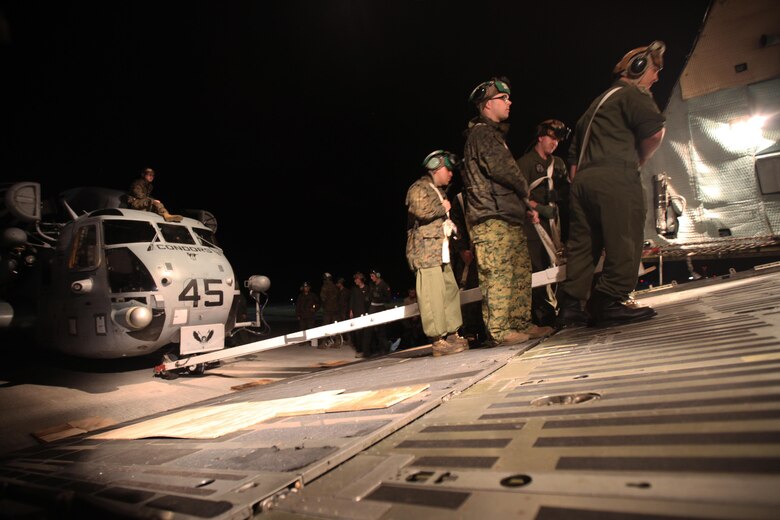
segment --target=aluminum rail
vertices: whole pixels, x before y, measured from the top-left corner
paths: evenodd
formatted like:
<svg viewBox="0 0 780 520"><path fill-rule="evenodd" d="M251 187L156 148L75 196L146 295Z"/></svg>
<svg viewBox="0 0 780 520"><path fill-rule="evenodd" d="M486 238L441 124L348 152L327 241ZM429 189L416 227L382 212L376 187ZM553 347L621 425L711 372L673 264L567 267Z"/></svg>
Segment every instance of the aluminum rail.
<svg viewBox="0 0 780 520"><path fill-rule="evenodd" d="M167 362L162 363L154 367L154 375L160 375L168 371L181 369L189 367L292 345L316 339L324 338L413 317L419 315L419 308L417 303L409 305L397 307L376 313L370 314L347 320L254 342L224 350L189 356ZM565 279L565 265L553 267L532 274L532 287L539 287L559 282ZM480 287L461 291L461 305L481 301L482 297Z"/></svg>

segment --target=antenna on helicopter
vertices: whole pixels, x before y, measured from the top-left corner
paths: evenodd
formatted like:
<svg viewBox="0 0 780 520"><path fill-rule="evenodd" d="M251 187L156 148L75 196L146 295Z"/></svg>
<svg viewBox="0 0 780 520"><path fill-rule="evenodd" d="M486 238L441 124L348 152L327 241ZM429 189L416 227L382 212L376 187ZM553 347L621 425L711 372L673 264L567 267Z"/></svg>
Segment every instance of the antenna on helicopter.
<svg viewBox="0 0 780 520"><path fill-rule="evenodd" d="M78 216L65 199L62 199L62 203L72 219L73 220L79 219L78 218Z"/></svg>

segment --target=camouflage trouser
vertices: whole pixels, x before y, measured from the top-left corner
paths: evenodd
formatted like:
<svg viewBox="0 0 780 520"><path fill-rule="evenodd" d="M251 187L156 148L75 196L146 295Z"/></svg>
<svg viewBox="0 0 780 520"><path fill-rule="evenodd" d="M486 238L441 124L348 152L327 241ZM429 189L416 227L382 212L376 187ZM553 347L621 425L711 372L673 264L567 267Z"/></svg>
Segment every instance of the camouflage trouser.
<svg viewBox="0 0 780 520"><path fill-rule="evenodd" d="M162 215L168 212L162 203L151 198L139 199L132 197L128 197L128 206L132 209L144 211L151 211L161 215Z"/></svg>
<svg viewBox="0 0 780 520"><path fill-rule="evenodd" d="M455 332L462 326L462 319L459 288L453 274L450 264L429 268L417 269L416 274L416 288L418 296L418 303L424 332L430 338L436 339L446 334Z"/></svg>
<svg viewBox="0 0 780 520"><path fill-rule="evenodd" d="M531 276L532 272L523 225L514 225L498 219L491 219L471 227L472 237L475 248L479 280L483 298L482 303L483 318L488 332L494 340L501 341L506 334L512 331L521 332L531 327Z"/></svg>

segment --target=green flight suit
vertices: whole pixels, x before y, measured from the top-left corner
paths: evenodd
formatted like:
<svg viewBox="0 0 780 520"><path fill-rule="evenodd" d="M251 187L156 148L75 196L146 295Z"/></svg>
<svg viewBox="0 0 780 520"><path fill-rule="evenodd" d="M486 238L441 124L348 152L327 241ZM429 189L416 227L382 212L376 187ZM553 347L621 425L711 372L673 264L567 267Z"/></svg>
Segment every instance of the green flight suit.
<svg viewBox="0 0 780 520"><path fill-rule="evenodd" d="M641 141L652 136L662 129L665 121L648 90L641 88L619 79L610 89L621 86L596 112L596 108L606 92L597 98L577 123L575 137L569 152L570 164L577 164L587 127L594 113L589 139L571 189L570 202L571 216L567 249L566 280L559 289L576 299L584 300L589 297L595 268L604 248L606 256L602 273L592 289L609 298L625 300L635 287L641 256L646 208L639 172L637 151Z"/></svg>

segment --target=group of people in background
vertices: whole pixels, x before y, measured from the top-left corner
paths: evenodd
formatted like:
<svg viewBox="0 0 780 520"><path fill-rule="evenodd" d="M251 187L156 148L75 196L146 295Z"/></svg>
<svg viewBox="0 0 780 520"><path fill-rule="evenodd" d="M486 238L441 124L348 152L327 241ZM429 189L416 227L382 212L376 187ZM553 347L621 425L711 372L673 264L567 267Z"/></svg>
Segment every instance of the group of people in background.
<svg viewBox="0 0 780 520"><path fill-rule="evenodd" d="M306 330L315 327L319 310L323 319L319 325L324 325L382 311L390 308L392 297L391 289L378 270L372 270L369 274L369 281L360 270L353 275L353 285L348 288L344 278L338 278L335 282L331 273L325 272L322 277L322 283L318 292L314 292L309 282L303 282L296 303L296 314L301 330ZM394 350L400 345L400 337L389 340L386 326L378 325L373 327L353 331L345 339L355 347L357 357L374 357ZM327 338L322 344L316 343L317 348L339 347L333 338Z"/></svg>
<svg viewBox="0 0 780 520"><path fill-rule="evenodd" d="M641 256L646 209L639 169L662 143L665 121L649 91L662 68L665 45L659 41L628 51L613 69L614 84L594 100L577 123L567 165L553 154L559 143L567 138L570 130L561 121L550 119L537 125L536 140L530 150L517 160L506 143L512 91L507 78L492 78L476 86L468 98L479 114L468 123L462 165L457 155L439 148L423 159L424 174L408 188L406 200L408 215L406 256L414 273L423 329L432 343L434 355L456 354L469 346L458 332L463 325L458 282L451 266L455 248L465 261L476 263L487 346L512 344L549 335L558 327L590 325L600 326L645 320L655 315L654 309L631 304L629 294L635 287ZM556 292L544 286L532 292L532 272L566 263L566 278ZM452 218L453 205L445 192L458 165L465 189L456 197L465 212L464 230ZM566 192L571 213L565 248L561 240L558 204L562 192ZM458 248L453 247L465 230L470 237ZM597 265L603 260L603 270L594 282Z"/></svg>

